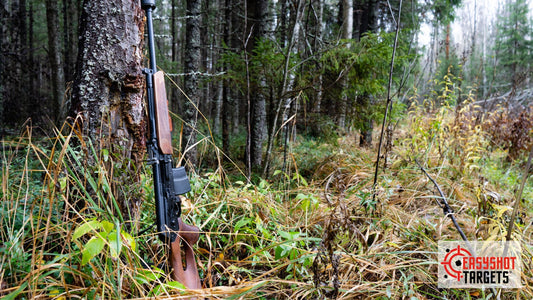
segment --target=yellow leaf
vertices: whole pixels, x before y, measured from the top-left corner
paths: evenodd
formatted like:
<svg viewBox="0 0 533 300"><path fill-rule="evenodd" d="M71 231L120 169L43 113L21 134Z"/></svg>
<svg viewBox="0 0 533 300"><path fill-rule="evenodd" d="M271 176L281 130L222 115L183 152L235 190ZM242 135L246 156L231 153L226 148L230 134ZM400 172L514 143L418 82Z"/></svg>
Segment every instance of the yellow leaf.
<svg viewBox="0 0 533 300"><path fill-rule="evenodd" d="M500 218L501 218L506 211L511 210L512 210L512 207L508 206L499 205L491 203L493 207L497 212L497 217Z"/></svg>
<svg viewBox="0 0 533 300"><path fill-rule="evenodd" d="M387 242L386 244L389 246L399 249L400 247L399 245L393 242Z"/></svg>

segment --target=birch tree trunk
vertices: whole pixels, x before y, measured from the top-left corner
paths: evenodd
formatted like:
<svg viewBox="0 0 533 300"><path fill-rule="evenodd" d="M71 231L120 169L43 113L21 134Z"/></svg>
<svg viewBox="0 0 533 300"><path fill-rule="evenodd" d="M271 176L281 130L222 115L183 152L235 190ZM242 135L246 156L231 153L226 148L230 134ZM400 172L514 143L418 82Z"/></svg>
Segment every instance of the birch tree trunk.
<svg viewBox="0 0 533 300"><path fill-rule="evenodd" d="M342 39L353 39L353 0L342 0L342 14L343 18L342 27ZM348 96L346 92L343 91L341 100L339 102L337 120L337 126L343 131L346 127L346 118L348 106ZM345 77L344 75L341 84L342 90L345 91L348 84L346 75Z"/></svg>
<svg viewBox="0 0 533 300"><path fill-rule="evenodd" d="M295 48L298 41L300 32L300 27L305 7L304 4L304 0L297 1L295 21L290 38L288 42L287 52L285 60L284 75L281 88L280 98L272 124L266 154L265 165L263 169L263 176L267 176L269 172L270 157L274 143L278 120L281 114L282 124L288 126L286 122L288 118L291 104L294 98L286 94L294 88L296 76L294 72L289 69L291 54L298 49ZM283 139L286 145L288 141L288 132L286 131Z"/></svg>

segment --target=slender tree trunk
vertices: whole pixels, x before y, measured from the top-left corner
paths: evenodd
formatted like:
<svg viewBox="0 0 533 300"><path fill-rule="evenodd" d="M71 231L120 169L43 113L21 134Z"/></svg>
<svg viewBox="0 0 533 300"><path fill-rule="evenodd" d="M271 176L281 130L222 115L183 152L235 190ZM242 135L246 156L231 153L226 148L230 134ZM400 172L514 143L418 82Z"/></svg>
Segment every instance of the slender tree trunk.
<svg viewBox="0 0 533 300"><path fill-rule="evenodd" d="M178 8L182 6L182 0L171 0L171 18L170 27L172 40L171 43L171 59L173 63L179 66L183 66L180 62L180 57L182 57L181 49L180 45L182 45L182 22L178 22L179 15ZM182 112L181 98L186 100L182 95L181 91L175 88L169 89L170 95L170 104L171 111L176 112ZM180 128L181 122L173 117L173 128ZM180 130L174 130L172 134L180 134ZM176 71L180 72L184 70L179 68Z"/></svg>
<svg viewBox="0 0 533 300"><path fill-rule="evenodd" d="M371 106L374 105L373 96L366 93L358 97L359 103L362 107L361 111L364 112L358 117L360 117L363 125L360 131L360 146L370 147L372 143L373 121L370 116ZM373 33L377 32L377 6L378 0L368 0L367 5L363 13L361 22L361 26L359 31L361 36L362 35L367 32L371 32Z"/></svg>
<svg viewBox="0 0 533 300"><path fill-rule="evenodd" d="M299 39L300 27L301 21L305 7L304 4L304 0L299 0L296 9L295 21L290 39L288 45L285 59L284 76L280 91L280 98L272 124L272 128L270 130L270 134L266 152L265 165L263 169L263 176L267 176L269 172L270 157L275 140L275 135L277 131L277 123L281 113L282 124L286 123L289 114L291 102L293 101L293 97L286 94L294 87L296 75L289 69L291 55L296 49L296 45ZM285 131L283 140L286 145L287 143L288 133Z"/></svg>
<svg viewBox="0 0 533 300"><path fill-rule="evenodd" d="M65 83L64 79L63 66L61 63L61 56L59 36L59 19L58 2L54 0L46 0L47 34L48 32L48 58L50 63L52 79L51 86L52 84L52 97L54 105L54 111L56 122L63 120L66 114L64 96L64 89Z"/></svg>
<svg viewBox="0 0 533 300"><path fill-rule="evenodd" d="M450 56L449 58L450 50L450 24L448 23L446 27L445 47L445 57L446 63L450 64Z"/></svg>
<svg viewBox="0 0 533 300"><path fill-rule="evenodd" d="M291 54L299 52L298 48L300 43L302 17L304 16L305 5L305 1L301 0L296 7L296 12L293 30L291 35L289 48L287 52L285 72L285 82L283 90L284 102L284 108L282 114L282 123L285 127L283 131L284 152L283 169L285 169L287 158L287 154L290 137L289 131L290 133L289 117L297 111L297 97L285 95L288 93L286 92L294 91L296 86L296 76L295 72L289 70L289 65ZM295 126L292 126L293 136L295 136ZM287 74L288 76L288 83L287 80Z"/></svg>
<svg viewBox="0 0 533 300"><path fill-rule="evenodd" d="M199 70L203 70L207 73L213 73L211 68L212 64L211 57L213 50L210 46L215 34L210 34L209 30L211 26L200 26L200 46ZM203 100L198 102L199 104L198 109L210 120L212 116L212 109L213 101L212 97L213 93L213 86L211 80L202 81L202 88L200 89L198 98ZM200 11L204 12L201 17L205 19L205 24L211 24L211 22L217 22L212 19L213 15L209 13L212 6L216 0L209 1L202 1Z"/></svg>
<svg viewBox="0 0 533 300"><path fill-rule="evenodd" d="M200 63L201 54L200 43L201 38L200 27L200 16L201 0L187 0L186 38L185 45L185 66L184 70L186 74L184 78L184 91L188 99L185 99L183 107L183 119L185 123L183 129L182 149L186 159L192 166L196 167L197 163L196 133L198 114L199 97L198 84L198 74Z"/></svg>
<svg viewBox="0 0 533 300"><path fill-rule="evenodd" d="M318 82L315 86L317 87L315 103L313 110L317 117L321 112L321 106L323 94L323 79L322 64L318 58L316 61L316 68L319 75L317 79ZM317 1L318 8L318 12L316 28L317 28L316 36L314 40L314 46L315 54L319 49L319 43L322 39L322 37L324 30L323 19L324 9L324 5L321 0ZM315 126L319 126L318 124Z"/></svg>
<svg viewBox="0 0 533 300"><path fill-rule="evenodd" d="M518 79L517 62L515 59L511 65L511 72L512 92L513 97L518 86ZM512 57L518 57L517 53L519 46L519 42L518 38L514 37L513 38L513 46L510 51ZM515 21L514 26L514 31L519 33L518 26L519 25L518 21ZM514 15L515 13L516 12L511 13Z"/></svg>
<svg viewBox="0 0 533 300"><path fill-rule="evenodd" d="M229 41L230 39L230 47L234 52L241 48L243 42L239 34L232 34L239 32L246 32L247 21L243 22L241 16L247 13L245 10L246 5L242 5L248 0L232 0L231 5L232 13L230 14L231 18L231 27ZM232 135L236 136L240 134L243 127L242 124L246 124L245 119L247 108L246 100L237 89L230 88L229 90L230 110Z"/></svg>
<svg viewBox="0 0 533 300"><path fill-rule="evenodd" d="M280 43L283 48L287 46L287 0L280 0L280 29Z"/></svg>
<svg viewBox="0 0 533 300"><path fill-rule="evenodd" d="M343 2L342 6L343 10L343 15L342 34L342 38L347 39L352 39L353 37L353 0L342 0Z"/></svg>
<svg viewBox="0 0 533 300"><path fill-rule="evenodd" d="M26 4L25 0L16 0L12 1L7 1L2 4L3 16L9 21L2 25L4 32L2 38L2 51L1 56L5 55L1 70L2 83L0 84L3 88L3 100L3 121L9 124L17 125L25 121L29 117L31 112L28 108L28 90L27 81L28 77L26 73L27 65L27 51L26 47L27 43L26 36Z"/></svg>
<svg viewBox="0 0 533 300"><path fill-rule="evenodd" d="M213 123L213 131L218 137L221 133L221 119L223 96L223 80L218 79L213 82L215 92L214 92ZM224 29L224 23L219 20L213 20L216 22L215 29L215 33L213 34L211 62L212 69L213 71L222 72L224 71L224 67L220 64L216 67L216 62L218 62L220 58L220 49L222 49L222 37ZM216 0L215 6L215 10L220 9L222 5L223 0ZM217 16L219 15L214 13L212 14Z"/></svg>
<svg viewBox="0 0 533 300"><path fill-rule="evenodd" d="M229 139L231 128L231 111L233 111L230 104L230 97L229 84L228 80L224 80L223 84L222 99L222 121L222 146L223 152L227 155L229 155L229 149L230 143ZM224 20L223 37L223 42L227 45L231 45L230 36L229 37L230 29L232 24L231 20L232 20L231 0L225 0ZM227 70L228 66L224 64L224 69Z"/></svg>
<svg viewBox="0 0 533 300"><path fill-rule="evenodd" d="M80 28L80 40L73 96L74 111L83 116L83 129L94 145L98 154L102 148L118 155L122 162L131 160L131 164L123 164L123 169L120 177L115 177L113 181L117 200L124 219L129 219L137 215L140 201L131 195L125 196L129 186L137 184L139 178L134 166L143 163L146 135L145 126L145 116L143 112L144 76L142 72L142 50L144 30L144 13L140 6L140 1L119 0L105 1L86 0L83 4Z"/></svg>
<svg viewBox="0 0 533 300"><path fill-rule="evenodd" d="M262 157L263 153L262 149L266 134L266 98L263 90L265 85L264 76L260 74L250 74L250 78L249 95L250 99L249 108L250 118L249 122L250 130L248 141L249 156L252 170L259 171L262 165ZM259 41L265 36L267 9L267 2L260 0L247 0L247 32L250 33L250 38L247 43L247 47L248 57L253 57L253 52L256 48Z"/></svg>
<svg viewBox="0 0 533 300"><path fill-rule="evenodd" d="M38 82L38 77L37 73L38 71L35 65L35 57L33 49L34 39L34 33L33 29L34 23L34 18L33 1L30 0L28 13L29 17L28 18L29 22L28 27L28 42L27 46L28 52L28 61L29 65L28 68L29 72L28 76L29 80L28 86L29 90L29 94L32 95L32 101L33 103L39 94L37 86Z"/></svg>
<svg viewBox="0 0 533 300"><path fill-rule="evenodd" d="M6 95L7 85L6 74L8 69L7 66L7 60L5 55L0 55L0 139L3 135L4 121L4 103ZM4 53L7 52L8 38L8 34L7 22L0 22L0 53ZM7 0L0 0L0 20L7 20L8 14Z"/></svg>
<svg viewBox="0 0 533 300"><path fill-rule="evenodd" d="M224 82L222 80L218 80L220 81L217 81L217 89L215 99L214 116L213 127L213 131L217 136L221 134L222 129L221 131L222 126L221 124L222 116L223 94L223 86Z"/></svg>
<svg viewBox="0 0 533 300"><path fill-rule="evenodd" d="M342 25L342 39L353 39L353 0L342 0L342 14L343 18ZM343 131L346 127L346 120L348 105L348 94L345 92L343 92L338 106L337 125ZM345 91L348 84L348 80L346 76L343 76L341 84L343 91Z"/></svg>
<svg viewBox="0 0 533 300"><path fill-rule="evenodd" d="M63 66L65 82L69 82L73 81L75 73L75 68L77 53L77 43L78 41L77 36L78 36L77 32L78 28L77 23L79 12L78 7L75 2L68 0L63 0ZM69 107L66 107L67 112Z"/></svg>

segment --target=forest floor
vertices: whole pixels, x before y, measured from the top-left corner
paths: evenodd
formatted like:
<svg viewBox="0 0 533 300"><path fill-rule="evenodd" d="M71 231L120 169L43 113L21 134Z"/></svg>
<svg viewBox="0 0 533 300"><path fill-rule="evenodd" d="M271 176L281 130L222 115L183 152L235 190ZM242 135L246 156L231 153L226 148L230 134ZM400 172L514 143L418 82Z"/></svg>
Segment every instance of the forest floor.
<svg viewBox="0 0 533 300"><path fill-rule="evenodd" d="M491 122L498 122L498 128L517 126L510 113L488 114L480 119L477 108L466 105L459 109L444 106L434 109L421 106L412 108L394 131L393 141L381 160L375 199L372 195L376 148L357 148L354 135L346 135L328 143L300 137L288 150L286 168L281 168L281 160L273 164L280 169L268 178L250 184L237 175L234 168L218 165L209 172L190 174L193 191L184 202L183 216L186 221L199 227L202 235L196 247L198 264L204 288L198 291L182 290L180 284L170 280L163 270L153 267L165 261L166 247L159 242L153 230L139 235L139 231L149 226L154 220L150 171L143 166L140 170L141 186L118 187L112 183L125 164L108 153L92 153L90 144L71 128L56 131L53 137L33 137L29 129L20 136L2 141L1 196L0 293L8 299L50 298L133 299L150 297L165 298L187 298L191 295L213 299L313 299L327 298L346 299L487 299L496 297L495 292L504 299L533 299L532 243L533 235L532 182L525 185L512 237L522 245L522 289L439 289L437 282L437 243L441 240L460 240L461 236L439 206L440 199L436 188L415 162L415 158L443 190L460 226L469 240L504 240L523 175L527 155L510 136L508 144L495 144L494 136L502 137L506 132L495 132ZM120 193L142 199L140 213L127 222L118 214L113 202ZM217 150L207 149L203 155L216 155ZM85 161L88 154L94 159L90 167ZM521 133L530 137L530 128Z"/></svg>

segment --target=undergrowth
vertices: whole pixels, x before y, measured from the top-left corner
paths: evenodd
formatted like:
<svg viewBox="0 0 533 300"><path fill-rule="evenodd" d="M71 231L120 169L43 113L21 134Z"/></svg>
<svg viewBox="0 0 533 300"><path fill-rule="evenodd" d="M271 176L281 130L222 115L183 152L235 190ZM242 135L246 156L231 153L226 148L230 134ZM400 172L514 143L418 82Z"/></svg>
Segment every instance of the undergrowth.
<svg viewBox="0 0 533 300"><path fill-rule="evenodd" d="M522 177L525 141L513 142L501 137L505 132L494 133L485 126L485 120L496 120L496 115L482 114L471 95L458 106L451 106L445 99L456 99L453 89L443 83L447 90L439 97L411 107L407 119L400 125L388 159L388 167L380 173L375 201L371 194L375 150L355 147L353 135L340 138L332 145L300 138L293 144L285 165L274 164L272 175L253 184L228 173L220 164L208 172L190 173L192 190L183 202L183 218L200 229L201 235L196 250L203 290L193 291L170 279L164 267L167 249L150 229L155 211L150 169L138 165L139 187L118 187L112 183L121 158L105 152L96 153L91 144L76 128L67 124L49 137L35 137L30 126L18 137L3 140L1 153L0 256L0 293L8 299L53 298L57 299L76 298L103 299L198 296L213 299L315 299L319 298L434 299L494 299L493 290L447 290L437 288L437 241L461 239L454 227L435 202L435 188L413 163L416 157L444 190L461 226L470 240L501 240L505 238L516 190ZM531 202L533 187L528 183L522 200L513 238L522 244L523 273L521 290L500 290L502 298L533 298L531 261L533 236ZM140 199L139 213L124 215L116 200L120 193L132 201ZM520 134L527 134L528 123L524 121ZM495 143L494 139L498 134L502 143ZM373 207L373 215L364 208ZM497 118L511 115L502 113Z"/></svg>

